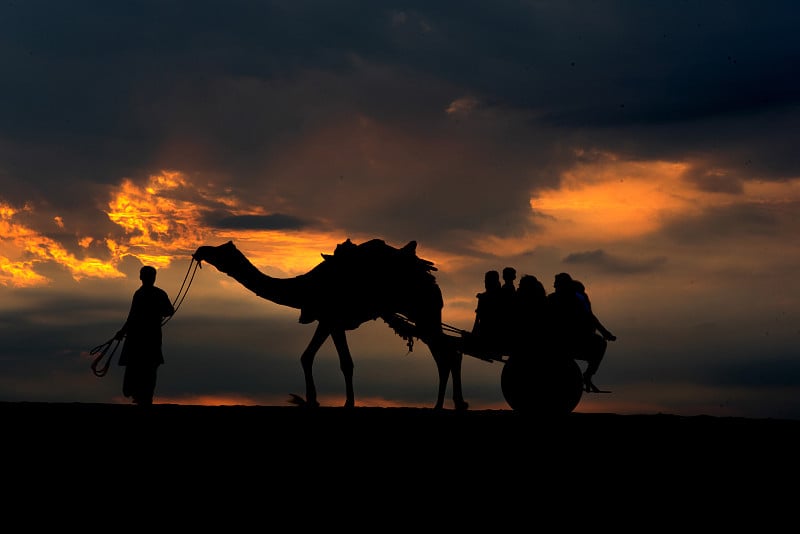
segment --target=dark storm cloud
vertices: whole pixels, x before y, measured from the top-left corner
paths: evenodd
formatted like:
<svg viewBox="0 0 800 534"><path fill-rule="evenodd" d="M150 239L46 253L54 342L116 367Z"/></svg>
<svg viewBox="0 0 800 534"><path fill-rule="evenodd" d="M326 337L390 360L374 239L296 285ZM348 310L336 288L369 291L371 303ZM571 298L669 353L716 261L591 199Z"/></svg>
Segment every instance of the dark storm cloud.
<svg viewBox="0 0 800 534"><path fill-rule="evenodd" d="M687 217L679 221L674 221L664 228L663 234L672 239L683 244L693 244L702 245L709 242L724 239L732 239L736 240L756 236L762 237L771 235L780 236L778 231L781 226L780 218L774 207L756 203L748 203L728 206L709 208L699 217ZM784 212L788 214L800 208L793 203L782 208Z"/></svg>
<svg viewBox="0 0 800 534"><path fill-rule="evenodd" d="M268 215L252 215L226 216L210 215L205 217L205 223L213 227L223 229L252 230L300 230L310 226L308 222L299 218L284 214L272 214Z"/></svg>
<svg viewBox="0 0 800 534"><path fill-rule="evenodd" d="M575 147L613 152L624 158L693 162L689 178L706 191L739 192L747 180L783 180L796 175L800 154L786 137L798 120L800 42L795 37L796 2L590 2L400 2L166 2L32 1L0 6L0 66L5 74L0 92L0 184L7 199L17 203L32 200L67 217L67 222L97 229L109 222L96 210L101 186L128 177L139 180L166 167L194 176L217 178L254 202L267 205L266 194L290 199L298 221L320 216L351 232L376 232L399 240L430 234L431 243L446 245L464 230L514 237L530 226L529 192L544 186L556 186L561 172L576 163ZM397 176L380 176L385 181L403 180L408 185L390 200L352 208L348 198L334 206L315 183L297 186L297 175L270 166L287 153L300 160L309 134L363 115L437 150L411 156L423 161L428 172L408 173L397 157ZM326 154L310 181L343 177L357 195L373 168L363 163L375 154L354 150L342 161ZM475 106L461 115L444 113L455 99L471 97ZM260 225L263 221L238 221L221 225ZM396 138L385 137L381 146L395 147Z"/></svg>
<svg viewBox="0 0 800 534"><path fill-rule="evenodd" d="M563 258L562 262L567 265L571 265L592 266L602 271L614 274L623 274L646 273L654 272L663 268L667 262L666 257L656 257L641 259L632 259L610 254L601 249L596 250L572 253Z"/></svg>
<svg viewBox="0 0 800 534"><path fill-rule="evenodd" d="M65 2L35 1L4 4L0 9L0 61L5 83L0 86L0 183L10 202L47 201L49 208L95 229L108 222L97 212L95 184L116 184L123 176L139 180L166 167L201 176L216 176L260 202L261 190L275 192L307 210L297 218L322 217L349 231L371 232L401 239L431 234L430 242L445 246L462 230L517 236L528 223L530 190L555 184L561 172L575 162L574 147L596 148L629 157L680 161L700 154L694 176L707 190L734 191L746 180L789 178L800 163L800 155L780 132L798 119L800 43L794 37L795 3L705 2L495 2L490 6L480 2L336 2ZM307 135L361 114L432 145L443 140L460 149L424 156L430 172L409 176L397 171L408 187L391 202L377 202L358 210L322 203L314 186L294 193L292 178L264 171L288 151L300 159ZM355 151L352 159L331 162L331 177L366 175L368 155ZM445 111L455 98L474 97L477 107L462 117L448 117ZM466 160L463 169L453 173L453 162ZM97 214L94 226L85 214Z"/></svg>
<svg viewBox="0 0 800 534"><path fill-rule="evenodd" d="M113 180L154 162L161 143L169 136L199 128L215 143L232 145L226 155L244 152L233 148L249 138L248 150L265 147L259 140L270 136L263 107L256 93L243 101L221 99L221 80L286 80L312 69L347 74L358 69L355 57L397 68L394 75L438 79L501 105L537 111L547 122L563 127L631 127L643 123L671 123L784 108L800 98L800 45L794 37L795 2L706 2L561 2L543 3L413 2L394 4L351 2L143 2L124 3L31 1L4 5L0 25L3 70L6 74L0 106L4 118L0 130L8 151L24 152L10 162L36 156L44 143L49 151L64 147L59 168L35 159L38 169L78 176L94 165L93 180ZM365 86L343 102L342 95L330 102L331 114L340 102L352 107L360 99L386 115L388 104ZM194 108L194 118L169 112L183 102L214 104ZM417 102L416 114L440 110L444 102ZM286 127L293 122L288 116L278 122ZM25 164L10 170L23 172Z"/></svg>
<svg viewBox="0 0 800 534"><path fill-rule="evenodd" d="M716 172L709 172L709 169L699 167L695 167L685 174L684 178L695 185L699 190L709 192L716 192L736 194L743 192L743 186L742 181L736 177Z"/></svg>

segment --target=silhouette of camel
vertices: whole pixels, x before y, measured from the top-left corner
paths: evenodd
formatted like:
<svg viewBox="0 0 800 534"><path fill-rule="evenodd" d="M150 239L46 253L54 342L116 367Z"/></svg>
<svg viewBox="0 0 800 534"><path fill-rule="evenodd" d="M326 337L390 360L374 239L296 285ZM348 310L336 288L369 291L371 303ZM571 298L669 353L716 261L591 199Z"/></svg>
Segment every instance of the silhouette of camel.
<svg viewBox="0 0 800 534"><path fill-rule="evenodd" d="M435 409L443 409L448 379L452 376L454 409L463 410L469 406L463 399L461 377L462 354L443 331L441 317L443 302L441 291L432 272L436 270L432 262L416 257L416 242L412 241L398 249L377 238L357 245L348 240L338 244L333 254L322 254L323 261L308 272L291 278L273 278L259 271L230 241L220 246L200 246L192 257L199 262L206 261L264 299L300 310L299 322L305 324L317 322L316 330L300 359L305 378L306 400L295 396L295 402L308 407L319 407L312 369L315 356L327 337L331 337L337 352L346 387L345 408L354 407L353 362L346 338L346 331L355 329L365 322L381 318L413 348L413 338L418 338L428 346L436 364L439 376L438 391Z"/></svg>

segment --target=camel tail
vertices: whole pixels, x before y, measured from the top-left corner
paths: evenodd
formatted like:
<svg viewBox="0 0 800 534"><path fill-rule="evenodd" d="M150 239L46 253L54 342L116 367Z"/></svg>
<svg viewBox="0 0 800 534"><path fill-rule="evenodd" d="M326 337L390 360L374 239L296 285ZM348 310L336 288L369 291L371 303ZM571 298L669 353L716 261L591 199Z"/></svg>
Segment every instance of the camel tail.
<svg viewBox="0 0 800 534"><path fill-rule="evenodd" d="M416 334L416 328L414 324L404 316L396 313L395 314L385 315L381 316L385 323L389 325L395 333L405 340L408 348L409 352L413 351L414 338Z"/></svg>

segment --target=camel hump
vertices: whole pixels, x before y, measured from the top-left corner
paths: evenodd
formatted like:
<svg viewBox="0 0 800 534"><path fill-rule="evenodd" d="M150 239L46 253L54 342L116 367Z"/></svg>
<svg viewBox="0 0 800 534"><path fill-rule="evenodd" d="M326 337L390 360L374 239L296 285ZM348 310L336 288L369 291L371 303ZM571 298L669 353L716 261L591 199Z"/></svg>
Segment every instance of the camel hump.
<svg viewBox="0 0 800 534"><path fill-rule="evenodd" d="M321 253L324 262L332 262L337 265L343 265L356 269L371 265L376 268L390 270L409 266L408 261L413 260L411 265L428 272L437 270L431 261L416 257L417 240L412 240L399 249L388 244L382 239L375 238L356 245L349 239L337 245L333 254Z"/></svg>
<svg viewBox="0 0 800 534"><path fill-rule="evenodd" d="M375 319L388 313L401 313L415 321L422 314L439 312L443 304L441 294L432 271L437 271L432 262L420 258L415 254L416 240L399 248L388 244L383 239L372 239L359 244L348 239L336 246L333 253L322 255L323 261L302 277L308 281L307 291L309 296L305 305L301 306L300 322L305 324L324 318L337 322L346 329L352 329L366 321Z"/></svg>

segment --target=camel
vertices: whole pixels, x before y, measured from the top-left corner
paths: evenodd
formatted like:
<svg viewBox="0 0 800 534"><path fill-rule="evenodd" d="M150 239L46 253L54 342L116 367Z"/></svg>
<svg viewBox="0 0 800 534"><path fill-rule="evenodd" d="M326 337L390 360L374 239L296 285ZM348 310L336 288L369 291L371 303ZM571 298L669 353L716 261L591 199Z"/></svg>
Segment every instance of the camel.
<svg viewBox="0 0 800 534"><path fill-rule="evenodd" d="M469 406L463 399L461 376L462 355L450 337L444 334L441 321L443 304L442 293L432 272L437 270L431 262L416 256L416 241L412 241L401 248L395 248L378 238L356 245L348 239L337 245L333 254L321 254L323 260L308 272L291 278L274 278L259 271L231 241L218 246L200 246L192 257L201 265L205 261L234 279L260 297L278 304L300 310L299 322L303 324L317 323L316 330L300 358L305 380L305 400L295 395L295 403L312 408L319 407L313 373L313 364L316 354L328 337L332 339L337 352L346 387L345 409L355 407L353 383L353 360L348 346L346 332L357 329L364 322L381 318L412 348L414 338L418 338L428 346L438 369L438 392L434 409L443 410L448 381L452 375L452 399L456 410L465 410Z"/></svg>

